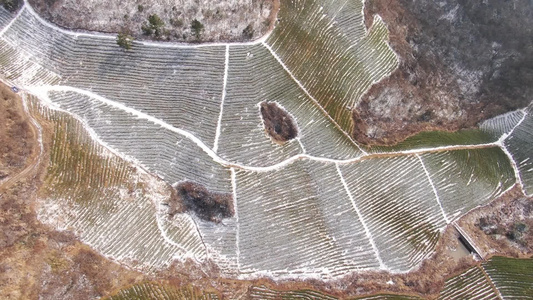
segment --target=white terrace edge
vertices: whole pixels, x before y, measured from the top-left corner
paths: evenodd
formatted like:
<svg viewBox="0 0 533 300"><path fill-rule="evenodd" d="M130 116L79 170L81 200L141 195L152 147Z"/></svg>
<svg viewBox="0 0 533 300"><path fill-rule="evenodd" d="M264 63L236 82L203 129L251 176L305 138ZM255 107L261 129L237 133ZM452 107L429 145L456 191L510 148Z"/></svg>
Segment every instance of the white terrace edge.
<svg viewBox="0 0 533 300"><path fill-rule="evenodd" d="M281 59L266 42L276 27L274 27L260 38L250 42L212 43L192 44L188 43L162 42L135 41L143 45L164 48L192 48L213 47L226 46L226 60L228 57L229 46L237 46L256 45L260 44L269 50L273 56L298 86L308 97L312 102L334 125L344 136L364 154L367 154L363 148L337 123L314 97L310 94L302 83L295 77L290 69L285 65ZM0 32L0 37L4 33L19 16L25 8L40 22L45 26L76 38L80 36L91 37L99 37L109 39L116 39L115 35L97 32L77 32L65 29L43 19L31 6L26 0L24 0L24 4L20 9L16 17L11 21L9 25ZM375 15L371 28L366 28L363 16L362 20L366 35L370 32L375 23L382 20L379 15ZM386 41L387 46L391 52L395 55L397 62L399 56L391 47L389 41ZM371 86L379 82L391 74L387 74L376 80L372 81ZM218 150L218 140L215 139L214 153ZM365 4L363 0L361 13L364 17ZM225 93L225 86L227 79L227 72L224 76L224 91ZM224 101L224 93L222 101Z"/></svg>
<svg viewBox="0 0 533 300"><path fill-rule="evenodd" d="M137 40L133 42L140 44L147 46L151 46L163 48L194 48L217 47L233 45L237 46L242 45L255 45L263 42L269 37L273 30L273 28L261 37L255 40L248 42L229 42L207 43L191 44L193 43L164 42L143 41ZM75 31L62 28L46 20L39 15L28 2L28 0L24 0L24 4L20 9L17 18L21 11L25 8L45 26L76 38L81 36L84 37L96 37L108 39L116 39L116 34L98 32L96 31Z"/></svg>
<svg viewBox="0 0 533 300"><path fill-rule="evenodd" d="M197 137L193 134L185 130L173 126L160 119L127 106L121 103L111 100L89 91L69 86L53 85L44 85L40 86L29 86L25 89L28 93L32 94L41 99L44 104L55 110L60 110L73 115L72 113L64 110L59 107L49 99L48 93L53 91L60 92L73 92L87 97L93 100L115 108L130 114L138 118L146 120L163 128L181 135L197 145L200 148L217 163L225 167L240 169L247 171L258 172L266 172L275 171L289 165L297 160L306 159L325 163L342 164L351 164L366 159L385 156L403 156L419 154L431 152L440 152L458 150L466 150L496 147L505 148L501 141L506 140L501 138L497 141L492 143L476 144L443 146L396 151L369 153L352 158L343 160L320 157L304 154L298 154L288 158L278 163L265 167L261 167L239 164L223 159ZM116 150L112 150L114 154L124 157L125 156ZM92 129L93 137L101 141ZM89 127L86 122L82 123Z"/></svg>

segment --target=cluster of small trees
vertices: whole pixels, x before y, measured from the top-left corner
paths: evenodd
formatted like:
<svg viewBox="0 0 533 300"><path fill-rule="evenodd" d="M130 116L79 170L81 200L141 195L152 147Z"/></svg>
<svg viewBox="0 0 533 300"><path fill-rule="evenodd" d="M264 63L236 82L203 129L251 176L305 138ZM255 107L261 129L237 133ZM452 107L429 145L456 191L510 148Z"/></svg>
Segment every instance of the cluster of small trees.
<svg viewBox="0 0 533 300"><path fill-rule="evenodd" d="M164 33L164 29L165 23L157 14L153 14L148 17L148 22L143 23L141 27L143 34L149 36L153 35L157 38L161 37ZM204 26L201 22L196 19L194 19L191 24L191 30L195 37L199 39L204 30ZM172 23L182 25L182 20L171 20Z"/></svg>
<svg viewBox="0 0 533 300"><path fill-rule="evenodd" d="M130 50L132 48L134 39L130 34L124 32L117 34L117 44L122 48L126 50Z"/></svg>
<svg viewBox="0 0 533 300"><path fill-rule="evenodd" d="M250 24L243 30L242 35L245 39L252 39L253 35L254 35L255 31L252 24Z"/></svg>
<svg viewBox="0 0 533 300"><path fill-rule="evenodd" d="M196 38L199 39L204 29L204 25L199 21L196 19L194 19L191 24L191 29Z"/></svg>
<svg viewBox="0 0 533 300"><path fill-rule="evenodd" d="M20 1L21 0L0 0L0 2L5 9L11 12L14 12L19 7Z"/></svg>
<svg viewBox="0 0 533 300"><path fill-rule="evenodd" d="M156 14L149 15L147 22L142 23L141 29L144 35L150 36L154 36L158 39L166 33L164 28L165 24L163 20ZM131 34L124 32L117 34L117 43L122 49L128 50L132 48L134 39ZM200 39L201 36L204 30L204 26L201 22L195 19L191 23L191 30L196 39Z"/></svg>
<svg viewBox="0 0 533 300"><path fill-rule="evenodd" d="M158 38L162 35L165 23L164 22L157 14L153 14L148 17L148 23L144 22L141 27L141 29L144 35L151 36L153 33L157 39Z"/></svg>

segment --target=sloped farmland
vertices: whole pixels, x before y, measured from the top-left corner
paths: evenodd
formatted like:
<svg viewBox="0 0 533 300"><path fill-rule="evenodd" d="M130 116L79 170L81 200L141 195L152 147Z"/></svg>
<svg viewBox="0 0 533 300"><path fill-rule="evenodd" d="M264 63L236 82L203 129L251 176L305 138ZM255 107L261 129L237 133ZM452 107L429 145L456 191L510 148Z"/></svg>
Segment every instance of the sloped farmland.
<svg viewBox="0 0 533 300"><path fill-rule="evenodd" d="M447 281L444 288L441 293L439 299L491 299L499 299L497 293L485 276L482 269L480 267L476 266L452 278Z"/></svg>
<svg viewBox="0 0 533 300"><path fill-rule="evenodd" d="M529 299L533 293L533 272L531 272L533 265L533 259L517 259L501 257L494 257L490 260L483 264L483 268L492 282L502 297L506 299Z"/></svg>
<svg viewBox="0 0 533 300"><path fill-rule="evenodd" d="M199 263L213 261L225 276L249 278L267 275L279 278L308 277L323 279L339 278L353 272L376 270L407 273L432 254L443 228L470 210L490 202L518 182L525 192L531 190L531 108L486 121L480 130L465 134L426 133L399 147L367 151L351 139L351 110L365 91L396 68L398 61L387 43L388 29L378 16L369 30L363 24L362 1L282 1L278 26L268 35L252 43L187 45L135 42L131 51L124 51L117 46L113 35L67 32L41 20L26 3L15 16L0 8L0 66L3 81L20 88L36 119L54 124L48 174L41 192L41 221L72 231L103 255L143 269L161 269L175 260L182 262L189 258ZM270 133L282 134L282 119L289 118L296 134L286 141L275 140ZM283 118L261 113L266 102L274 106ZM227 210L217 215L206 214L205 207L225 206ZM187 200L204 198L203 207L187 208ZM269 134L264 124L273 125Z"/></svg>
<svg viewBox="0 0 533 300"><path fill-rule="evenodd" d="M475 266L460 274L448 280L438 299L530 299L533 292L533 274L531 270L533 266L533 259L520 259L501 257L496 256L478 266Z"/></svg>

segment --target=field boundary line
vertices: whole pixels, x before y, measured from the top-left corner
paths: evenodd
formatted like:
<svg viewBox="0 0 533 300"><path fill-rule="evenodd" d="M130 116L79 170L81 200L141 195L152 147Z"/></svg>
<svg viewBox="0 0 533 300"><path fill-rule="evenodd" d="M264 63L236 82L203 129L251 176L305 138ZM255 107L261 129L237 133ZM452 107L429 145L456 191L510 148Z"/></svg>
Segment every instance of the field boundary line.
<svg viewBox="0 0 533 300"><path fill-rule="evenodd" d="M217 154L218 148L218 142L220 137L221 131L221 126L223 115L224 104L226 95L226 91L228 75L229 65L229 45L226 45L225 56L225 64L223 82L223 87L221 99L219 118L218 117L217 125L213 147L213 152Z"/></svg>
<svg viewBox="0 0 533 300"><path fill-rule="evenodd" d="M517 128L523 123L528 115L526 108L521 109L521 110L524 114L522 117L513 127L508 133L503 133L498 140L499 143L503 144L503 143L516 129Z"/></svg>
<svg viewBox="0 0 533 300"><path fill-rule="evenodd" d="M374 241L370 231L366 224L362 215L358 208L345 180L340 169L338 164L335 164L337 172L345 190L360 221L371 246L373 249L377 260L380 266L380 269L384 270L388 270L388 269L382 260L378 250L377 246Z"/></svg>
<svg viewBox="0 0 533 300"><path fill-rule="evenodd" d="M340 126L329 114L316 99L312 96L298 79L294 75L291 71L284 63L281 59L270 46L265 42L262 42L262 44L271 54L278 62L280 65L287 73L291 78L305 94L334 125L337 129L341 131L345 137L363 153L363 155L367 155L367 152L357 143L351 138L347 132L343 130Z"/></svg>
<svg viewBox="0 0 533 300"><path fill-rule="evenodd" d="M415 154L415 155L420 163L426 175L428 181L432 189L435 196L435 198L438 204L445 222L447 223L445 224L449 224L450 222L443 208L442 204L438 195L438 192L425 165L422 159L419 154Z"/></svg>
<svg viewBox="0 0 533 300"><path fill-rule="evenodd" d="M504 299L499 290L494 283L489 275L488 275L483 267L479 265L475 266L478 268L479 268L483 275L485 279L489 284L498 297L503 300Z"/></svg>
<svg viewBox="0 0 533 300"><path fill-rule="evenodd" d="M181 245L172 240L166 233L162 226L160 218L157 215L157 211L155 217L157 227L161 235L161 236L166 243L179 249L184 252L183 259L189 257L193 258L196 262L200 262L193 253L192 254L190 250L188 250ZM205 249L206 251L207 253L207 249ZM205 248L205 243L204 246Z"/></svg>
<svg viewBox="0 0 533 300"><path fill-rule="evenodd" d="M3 36L11 27L14 22L17 21L19 17L23 12L26 8L26 4L24 4L20 9L19 11L13 19L0 31L0 37L4 37Z"/></svg>
<svg viewBox="0 0 533 300"><path fill-rule="evenodd" d="M512 135L517 128L523 123L528 115L527 110L523 109L524 114L519 122L507 133L503 133L502 135L496 143L505 154L508 158L512 167L517 181L523 194L527 196L532 196L526 192L522 179L518 165L511 152L507 148L505 144L505 140Z"/></svg>
<svg viewBox="0 0 533 300"><path fill-rule="evenodd" d="M235 168L231 168L231 179L234 205L236 224L236 249L237 265L237 269L240 273L240 239L240 226L238 213L237 196L237 190L236 173Z"/></svg>

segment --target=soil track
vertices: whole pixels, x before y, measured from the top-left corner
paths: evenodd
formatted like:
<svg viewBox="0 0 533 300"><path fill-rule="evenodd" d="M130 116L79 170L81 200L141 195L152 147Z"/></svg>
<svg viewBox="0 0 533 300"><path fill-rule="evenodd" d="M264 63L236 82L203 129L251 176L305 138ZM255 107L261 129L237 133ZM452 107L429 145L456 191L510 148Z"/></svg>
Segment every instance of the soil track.
<svg viewBox="0 0 533 300"><path fill-rule="evenodd" d="M40 149L42 148L37 141L41 140L40 133L34 120L28 118L24 110L24 106L22 98L13 92L9 87L4 84L0 84L0 124L4 124L0 134L0 175L5 177L0 183L0 191L9 189L13 184L22 178L29 176L31 172L35 170L42 154Z"/></svg>
<svg viewBox="0 0 533 300"><path fill-rule="evenodd" d="M18 181L22 179L30 176L35 173L38 166L39 166L42 153L43 149L42 140L42 131L39 124L32 118L28 124L32 124L28 128L30 132L32 137L37 137L37 142L28 143L32 145L31 154L26 159L26 166L20 171L14 175L8 176L6 180L0 183L0 191L7 190L14 184ZM20 101L25 101L18 97Z"/></svg>

